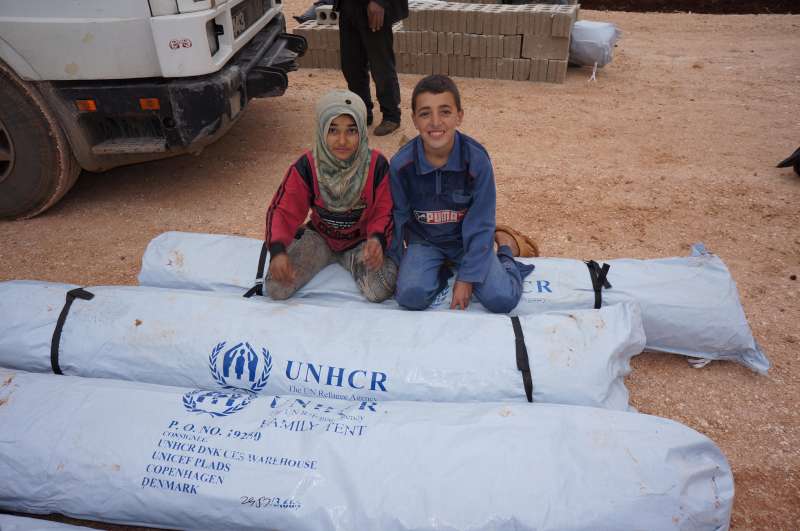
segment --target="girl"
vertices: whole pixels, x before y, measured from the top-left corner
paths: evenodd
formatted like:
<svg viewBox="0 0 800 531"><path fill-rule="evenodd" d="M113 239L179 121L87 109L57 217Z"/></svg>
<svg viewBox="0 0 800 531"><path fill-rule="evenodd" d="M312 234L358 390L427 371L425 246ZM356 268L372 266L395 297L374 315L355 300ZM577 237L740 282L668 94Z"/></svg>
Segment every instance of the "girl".
<svg viewBox="0 0 800 531"><path fill-rule="evenodd" d="M313 149L305 153L291 166L271 202L266 219L266 238L270 253L270 263L266 283L267 292L273 299L282 300L289 298L327 265L338 262L350 272L365 297L372 302L382 302L393 295L398 266L384 255L392 233L392 205L388 172L388 162L382 154L368 148L365 104L355 93L344 90L334 90L322 97L316 108L317 124ZM310 213L310 221L301 227Z"/></svg>

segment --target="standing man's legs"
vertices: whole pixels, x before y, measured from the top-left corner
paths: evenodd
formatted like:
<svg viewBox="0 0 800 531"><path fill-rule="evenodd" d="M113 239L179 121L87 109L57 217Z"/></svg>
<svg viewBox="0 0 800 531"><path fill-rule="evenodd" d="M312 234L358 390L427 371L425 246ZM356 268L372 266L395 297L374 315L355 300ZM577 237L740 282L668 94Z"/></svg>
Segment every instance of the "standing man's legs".
<svg viewBox="0 0 800 531"><path fill-rule="evenodd" d="M341 7L339 26L342 70L350 90L361 96L367 106L370 117L373 109L369 86L369 71L376 85L376 92L383 120L381 125L375 130L375 135L387 134L398 128L401 119L399 82L397 77L395 56L393 50L393 35L391 26L386 19L380 30L374 32L369 29L366 8L357 2L349 2Z"/></svg>
<svg viewBox="0 0 800 531"><path fill-rule="evenodd" d="M368 31L365 7L358 2L343 2L340 7L339 22L340 54L342 71L348 85L348 89L360 96L366 105L368 114L368 122L372 122L373 110L373 104L371 100L369 70L367 50L362 39L362 33Z"/></svg>

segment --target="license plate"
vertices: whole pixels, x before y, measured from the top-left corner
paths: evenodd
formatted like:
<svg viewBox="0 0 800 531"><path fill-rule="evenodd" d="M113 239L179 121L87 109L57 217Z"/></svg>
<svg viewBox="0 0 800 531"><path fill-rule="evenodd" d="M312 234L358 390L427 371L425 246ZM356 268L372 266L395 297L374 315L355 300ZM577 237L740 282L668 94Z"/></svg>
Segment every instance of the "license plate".
<svg viewBox="0 0 800 531"><path fill-rule="evenodd" d="M234 40L242 34L254 23L262 17L264 13L268 8L270 3L268 0L246 0L231 9Z"/></svg>

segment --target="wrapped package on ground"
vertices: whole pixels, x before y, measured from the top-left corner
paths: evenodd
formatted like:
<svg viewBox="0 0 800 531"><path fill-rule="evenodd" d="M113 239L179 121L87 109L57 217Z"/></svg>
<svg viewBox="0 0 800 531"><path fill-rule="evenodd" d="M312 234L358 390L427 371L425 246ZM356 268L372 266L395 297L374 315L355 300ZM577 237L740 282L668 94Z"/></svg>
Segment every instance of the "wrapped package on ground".
<svg viewBox="0 0 800 531"><path fill-rule="evenodd" d="M82 519L190 530L504 530L728 530L734 488L731 471L720 449L708 438L676 422L643 414L547 404L487 403L354 402L286 396L257 396L237 391L202 391L140 383L0 370L0 508L31 513L57 512Z"/></svg>
<svg viewBox="0 0 800 531"><path fill-rule="evenodd" d="M76 526L68 524L34 518L25 517L7 514L0 514L0 531L92 531L90 527Z"/></svg>
<svg viewBox="0 0 800 531"><path fill-rule="evenodd" d="M630 371L630 358L643 350L644 340L640 311L635 303L605 307L600 311L568 311L510 318L504 315L403 312L350 308L347 312L323 306L279 303L206 292L149 287L93 287L81 289L70 285L28 281L0 282L0 366L35 372L49 371L80 376L111 378L200 388L239 387L253 392L286 393L357 400L492 401L515 400L583 405L624 410L628 408L628 393L623 380Z"/></svg>
<svg viewBox="0 0 800 531"><path fill-rule="evenodd" d="M736 285L723 261L697 244L693 249L692 256L645 260L631 259L615 259L601 262L556 258L519 258L523 262L535 265L535 270L525 279L522 298L512 315L525 315L554 310L589 308L626 301L636 301L641 305L648 350L714 360L736 361L760 373L767 373L770 363L754 338L740 302ZM144 254L138 282L144 285L230 292L240 294L262 294L259 271L264 271L268 260L260 240L232 236L174 232L167 232L151 240ZM378 305L365 300L350 276L341 266L334 264L324 269L292 298L296 301L338 306L368 306L372 308L398 308L393 299ZM438 297L430 309L449 309L453 277L450 284ZM487 311L474 299L469 309L481 312Z"/></svg>

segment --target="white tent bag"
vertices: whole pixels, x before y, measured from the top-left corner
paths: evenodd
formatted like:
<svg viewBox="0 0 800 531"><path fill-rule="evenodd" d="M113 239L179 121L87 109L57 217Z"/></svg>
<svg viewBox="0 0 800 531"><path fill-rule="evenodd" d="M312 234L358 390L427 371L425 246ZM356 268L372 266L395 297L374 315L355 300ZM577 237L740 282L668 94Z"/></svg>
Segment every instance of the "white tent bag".
<svg viewBox="0 0 800 531"><path fill-rule="evenodd" d="M555 258L522 258L517 260L535 265L535 269L525 280L523 298L511 314L526 315L555 310L589 308L626 301L636 301L641 305L648 350L715 360L736 361L760 373L767 373L770 363L753 337L738 296L736 285L722 260L696 244L692 256L645 260L617 259L600 262ZM262 250L262 241L242 237L178 232L167 232L152 240L144 253L139 281L143 285L231 292L238 294L261 292L259 270L265 270L268 257ZM293 297L294 301L338 306L349 305L377 308L398 308L394 299L379 305L365 300L349 274L337 263L324 269ZM434 302L432 309L447 310L450 303L452 282ZM482 312L487 311L474 299L469 309Z"/></svg>
<svg viewBox="0 0 800 531"><path fill-rule="evenodd" d="M354 402L290 397L255 397L243 392L202 391L137 383L0 370L0 509L42 514L56 511L69 516L131 525L192 530L451 530L693 530L727 530L735 488L726 458L710 439L676 422L641 414L545 404L487 403Z"/></svg>
<svg viewBox="0 0 800 531"><path fill-rule="evenodd" d="M77 290L75 286L43 282L15 281L0 283L0 366L35 372L50 371L76 375L205 388L233 387L273 394L287 393L353 400L493 401L498 400L525 400L628 409L628 393L623 380L630 371L630 358L641 352L645 342L639 309L635 304L617 305L594 311L560 312L515 318L499 315L373 311L355 308L344 311L324 306L280 304L213 293L146 287L95 287Z"/></svg>
<svg viewBox="0 0 800 531"><path fill-rule="evenodd" d="M92 531L90 528L51 521L5 514L0 514L0 531Z"/></svg>

